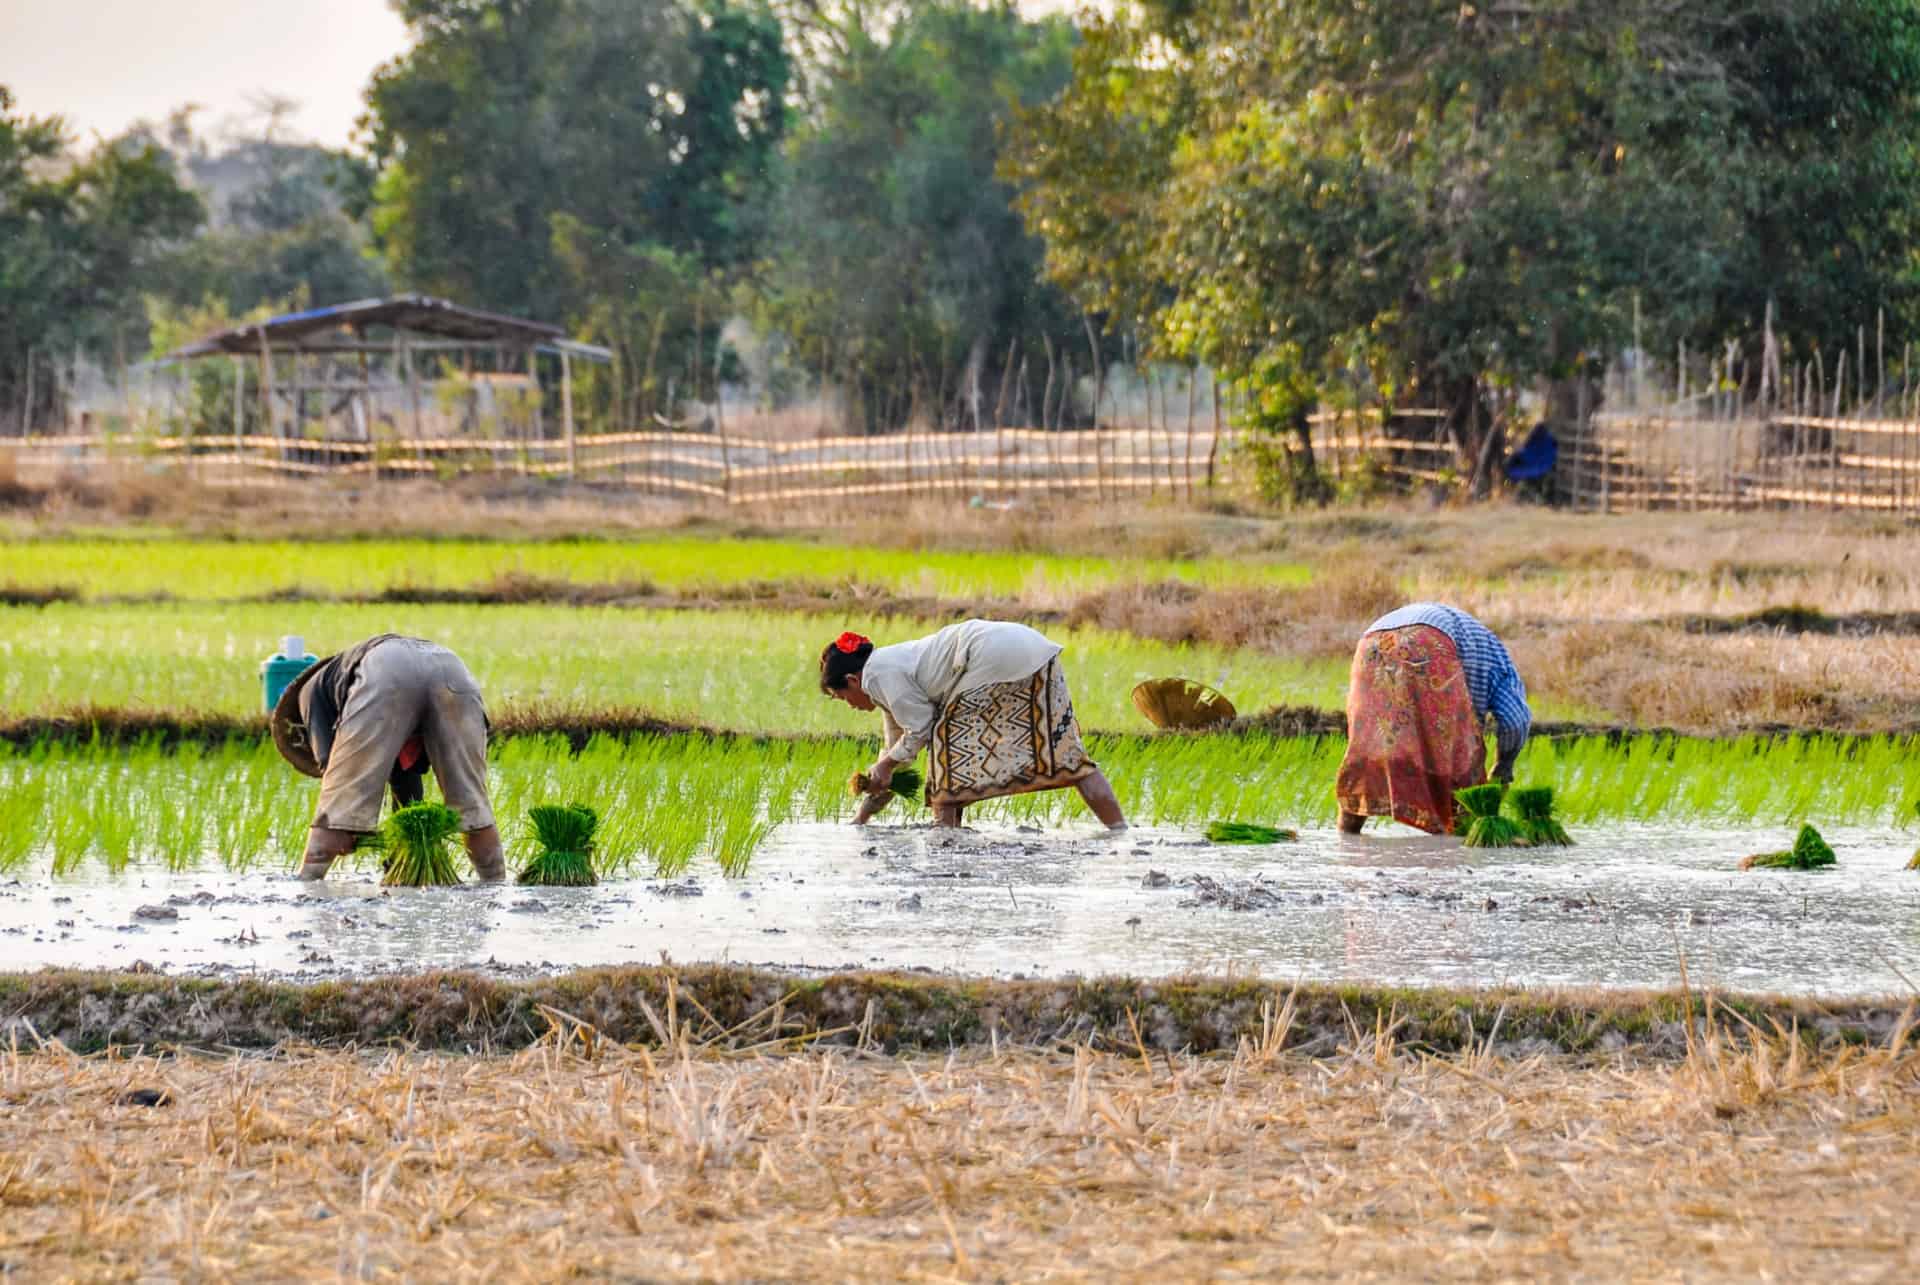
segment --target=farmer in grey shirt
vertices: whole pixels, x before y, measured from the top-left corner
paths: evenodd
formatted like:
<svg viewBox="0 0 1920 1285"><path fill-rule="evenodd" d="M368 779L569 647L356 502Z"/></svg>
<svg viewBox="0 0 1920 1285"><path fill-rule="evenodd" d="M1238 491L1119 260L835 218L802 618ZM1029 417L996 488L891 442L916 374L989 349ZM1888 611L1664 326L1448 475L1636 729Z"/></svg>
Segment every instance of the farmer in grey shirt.
<svg viewBox="0 0 1920 1285"><path fill-rule="evenodd" d="M469 856L481 880L498 881L505 875L501 843L486 791L487 719L476 679L458 657L446 648L424 640L385 633L310 666L290 684L277 702L270 724L277 748L298 771L321 779L320 800L309 834L301 878L322 880L334 859L351 851L360 837L378 828L384 795L390 786L397 807L421 801L425 771L434 771L446 804L460 812Z"/></svg>

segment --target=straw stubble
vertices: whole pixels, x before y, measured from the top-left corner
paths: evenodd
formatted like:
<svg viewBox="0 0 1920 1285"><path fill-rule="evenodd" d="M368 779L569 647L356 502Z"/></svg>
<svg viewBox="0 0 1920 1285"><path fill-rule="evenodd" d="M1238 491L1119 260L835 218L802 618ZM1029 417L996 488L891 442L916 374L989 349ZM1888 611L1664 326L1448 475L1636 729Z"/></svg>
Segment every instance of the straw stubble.
<svg viewBox="0 0 1920 1285"><path fill-rule="evenodd" d="M553 1015L556 1037L515 1057L296 1052L250 1059L0 1052L1 1257L26 1277L500 1278L618 1275L640 1261L659 1279L1108 1278L1142 1275L1272 1277L1318 1262L1349 1276L1638 1278L1654 1263L1699 1276L1897 1275L1911 1263L1910 1211L1920 1197L1920 1061L1898 1032L1887 1049L1811 1053L1793 1036L1737 1042L1708 1025L1680 1063L1502 1056L1487 1048L1445 1060L1397 1048L1394 1029L1355 1030L1347 1049L1313 1058L1290 1050L1284 1012L1232 1057L1023 1051L896 1059L845 1050L781 1056L624 1048Z"/></svg>

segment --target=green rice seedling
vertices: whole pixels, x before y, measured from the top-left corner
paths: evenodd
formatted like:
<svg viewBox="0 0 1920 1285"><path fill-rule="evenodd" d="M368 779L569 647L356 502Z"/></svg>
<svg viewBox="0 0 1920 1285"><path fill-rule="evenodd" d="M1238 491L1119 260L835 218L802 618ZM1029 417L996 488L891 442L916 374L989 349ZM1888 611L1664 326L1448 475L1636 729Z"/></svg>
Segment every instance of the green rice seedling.
<svg viewBox="0 0 1920 1285"><path fill-rule="evenodd" d="M540 851L533 856L519 873L518 882L527 885L554 886L587 886L598 882L593 865L594 835L600 821L594 809L577 803L566 805L538 805L528 810L528 814Z"/></svg>
<svg viewBox="0 0 1920 1285"><path fill-rule="evenodd" d="M1812 824L1802 824L1792 848L1786 851L1754 854L1742 859L1740 869L1767 868L1809 870L1835 865L1837 860L1833 851Z"/></svg>
<svg viewBox="0 0 1920 1285"><path fill-rule="evenodd" d="M909 804L920 802L925 783L924 773L908 764L896 768L884 789ZM854 772L849 781L849 792L854 798L880 792L880 788L863 772Z"/></svg>
<svg viewBox="0 0 1920 1285"><path fill-rule="evenodd" d="M1258 824L1233 821L1216 821L1209 824L1205 833L1208 841L1225 844L1271 844L1299 839L1297 831Z"/></svg>
<svg viewBox="0 0 1920 1285"><path fill-rule="evenodd" d="M1573 843L1567 832L1553 816L1553 791L1551 786L1531 785L1523 787L1513 787L1506 792L1505 802L1511 806L1520 836L1533 846L1567 846Z"/></svg>
<svg viewBox="0 0 1920 1285"><path fill-rule="evenodd" d="M1527 846L1517 824L1500 814L1500 807L1506 788L1498 783L1488 783L1457 790L1455 796L1465 813L1464 846L1479 848Z"/></svg>
<svg viewBox="0 0 1920 1285"><path fill-rule="evenodd" d="M578 586L645 584L702 590L784 582L799 587L838 588L855 581L914 595L981 597L1081 592L1105 586L1173 579L1208 585L1304 585L1312 574L1302 563L1243 557L1117 558L868 547L783 539L647 535L629 539L503 540L474 539L206 540L172 537L49 539L38 537L0 541L0 560L21 586L73 585L89 596L165 593L181 598L254 597L295 587L315 594L477 588L511 577Z"/></svg>
<svg viewBox="0 0 1920 1285"><path fill-rule="evenodd" d="M459 830L461 819L459 812L440 803L422 802L395 810L385 821L384 875L381 883L390 886L420 887L456 885L461 881L450 850L450 841Z"/></svg>
<svg viewBox="0 0 1920 1285"><path fill-rule="evenodd" d="M1910 860L1905 869L1914 870L1920 870L1920 849L1916 849L1914 856ZM1915 801L1915 812L1920 815L1920 798Z"/></svg>

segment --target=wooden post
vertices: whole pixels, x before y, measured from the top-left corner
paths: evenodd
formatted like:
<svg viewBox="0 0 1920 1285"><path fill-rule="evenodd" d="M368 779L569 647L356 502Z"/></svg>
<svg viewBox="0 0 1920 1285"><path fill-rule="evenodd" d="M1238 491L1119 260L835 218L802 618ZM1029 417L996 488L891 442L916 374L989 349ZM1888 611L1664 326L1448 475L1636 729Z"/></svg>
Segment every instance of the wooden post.
<svg viewBox="0 0 1920 1285"><path fill-rule="evenodd" d="M1092 325L1090 315L1083 312L1083 320L1090 348L1090 357L1094 378L1094 391L1091 424L1092 429L1097 432L1099 425L1100 407L1104 376L1104 364L1101 360L1096 334Z"/></svg>
<svg viewBox="0 0 1920 1285"><path fill-rule="evenodd" d="M231 359L234 374L233 447L237 463L244 449L243 403L244 399L244 362L236 355Z"/></svg>
<svg viewBox="0 0 1920 1285"><path fill-rule="evenodd" d="M1218 380L1218 372L1210 369L1211 433L1206 463L1206 486L1210 492L1215 482L1215 464L1221 431L1221 398Z"/></svg>
<svg viewBox="0 0 1920 1285"><path fill-rule="evenodd" d="M30 434L32 425L32 410L34 391L34 350L30 344L26 349L25 395L21 411L21 435L23 439Z"/></svg>
<svg viewBox="0 0 1920 1285"><path fill-rule="evenodd" d="M562 418L567 472L570 478L576 474L577 466L576 428L574 419L569 356L563 349L560 353L561 372Z"/></svg>
<svg viewBox="0 0 1920 1285"><path fill-rule="evenodd" d="M271 351L265 325L260 327L261 395L263 422L263 436L273 437L277 442L280 437L274 414L272 400L272 370Z"/></svg>
<svg viewBox="0 0 1920 1285"><path fill-rule="evenodd" d="M1185 498L1190 502L1192 498L1194 428L1196 404L1198 366L1190 366L1187 394L1185 458L1184 470L1185 480Z"/></svg>

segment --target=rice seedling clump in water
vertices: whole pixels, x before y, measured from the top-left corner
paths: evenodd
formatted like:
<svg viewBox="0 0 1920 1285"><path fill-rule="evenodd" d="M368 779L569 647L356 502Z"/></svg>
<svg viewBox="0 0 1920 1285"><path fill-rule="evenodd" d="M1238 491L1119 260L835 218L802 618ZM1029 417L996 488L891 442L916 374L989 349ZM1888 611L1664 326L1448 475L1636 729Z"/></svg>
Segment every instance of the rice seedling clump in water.
<svg viewBox="0 0 1920 1285"><path fill-rule="evenodd" d="M911 766L900 766L894 771L885 790L910 803L917 802L924 785L924 774L918 769ZM855 773L849 781L849 792L856 796L878 793L874 782L864 773Z"/></svg>
<svg viewBox="0 0 1920 1285"><path fill-rule="evenodd" d="M1816 829L1809 824L1803 824L1791 849L1787 851L1755 854L1742 859L1740 869L1768 868L1808 870L1835 865L1837 860L1833 851Z"/></svg>
<svg viewBox="0 0 1920 1285"><path fill-rule="evenodd" d="M1920 849L1916 849L1914 856L1905 867L1910 870L1920 870ZM1920 799L1915 800L1915 808L1916 814L1920 814Z"/></svg>
<svg viewBox="0 0 1920 1285"><path fill-rule="evenodd" d="M599 818L593 809L577 803L568 805L536 805L528 813L540 849L520 872L518 882L524 885L553 886L587 886L598 882L593 866L594 837Z"/></svg>
<svg viewBox="0 0 1920 1285"><path fill-rule="evenodd" d="M1518 826L1499 812L1506 788L1495 782L1460 789L1455 796L1467 814L1468 823L1463 838L1464 846L1482 848L1526 846L1526 842Z"/></svg>
<svg viewBox="0 0 1920 1285"><path fill-rule="evenodd" d="M384 885L413 887L457 885L460 880L448 843L459 830L461 819L459 811L440 803L420 802L397 810L388 817L384 827Z"/></svg>
<svg viewBox="0 0 1920 1285"><path fill-rule="evenodd" d="M1553 791L1551 786L1535 785L1511 788L1506 795L1506 802L1511 805L1520 834L1530 845L1539 846L1553 845L1567 846L1573 843L1567 832L1553 817Z"/></svg>
<svg viewBox="0 0 1920 1285"><path fill-rule="evenodd" d="M1216 821L1209 824L1205 832L1208 841L1226 844L1269 844L1298 839L1297 831L1258 824L1233 821Z"/></svg>

